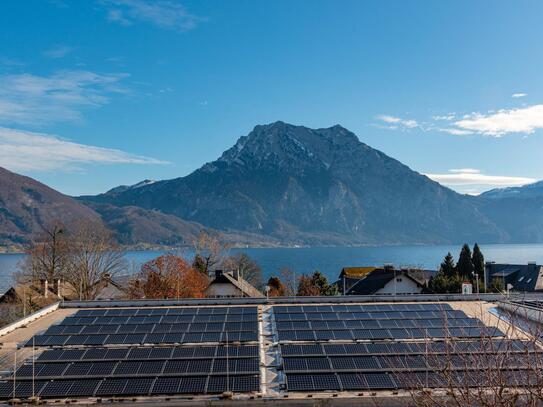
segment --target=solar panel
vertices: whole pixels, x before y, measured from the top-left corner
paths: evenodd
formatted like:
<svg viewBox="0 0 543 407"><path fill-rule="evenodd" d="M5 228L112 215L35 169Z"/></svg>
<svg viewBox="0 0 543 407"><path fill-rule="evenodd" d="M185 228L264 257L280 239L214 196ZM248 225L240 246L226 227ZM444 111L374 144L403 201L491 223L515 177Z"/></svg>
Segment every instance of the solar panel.
<svg viewBox="0 0 543 407"><path fill-rule="evenodd" d="M120 394L127 395L145 395L149 394L153 385L155 378L132 378L128 379L124 388Z"/></svg>
<svg viewBox="0 0 543 407"><path fill-rule="evenodd" d="M92 366L92 362L84 362L80 363L76 363L72 364L66 369L65 374L67 376L86 376L88 372Z"/></svg>
<svg viewBox="0 0 543 407"><path fill-rule="evenodd" d="M179 389L181 378L175 377L158 377L156 380L150 393L160 395L167 395L179 393L178 389Z"/></svg>
<svg viewBox="0 0 543 407"><path fill-rule="evenodd" d="M287 376L287 387L288 391L331 391L340 390L341 388L338 378L335 374L315 374L311 375L307 374L292 374Z"/></svg>
<svg viewBox="0 0 543 407"><path fill-rule="evenodd" d="M95 392L96 396L117 395L123 394L125 388L128 382L128 379L121 379L109 378L102 381L98 387Z"/></svg>
<svg viewBox="0 0 543 407"><path fill-rule="evenodd" d="M61 376L62 374L66 369L68 365L67 363L50 363L48 364L43 364L36 375L37 376L42 377L46 377ZM22 376L24 375L19 375Z"/></svg>
<svg viewBox="0 0 543 407"><path fill-rule="evenodd" d="M70 389L74 383L71 381L49 381L40 392L40 397L64 397L69 395Z"/></svg>
<svg viewBox="0 0 543 407"><path fill-rule="evenodd" d="M93 396L95 391L101 381L97 379L93 380L94 379L87 379L85 380L78 380L74 381L69 391L69 396L72 397Z"/></svg>
<svg viewBox="0 0 543 407"><path fill-rule="evenodd" d="M116 362L94 362L87 373L87 375L92 376L106 376L111 375L116 365Z"/></svg>

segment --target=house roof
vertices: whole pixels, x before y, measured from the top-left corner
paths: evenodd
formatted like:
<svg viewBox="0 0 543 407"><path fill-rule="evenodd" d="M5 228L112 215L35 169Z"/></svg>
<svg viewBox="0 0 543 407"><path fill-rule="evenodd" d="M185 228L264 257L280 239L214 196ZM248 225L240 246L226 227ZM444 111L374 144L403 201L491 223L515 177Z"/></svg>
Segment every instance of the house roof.
<svg viewBox="0 0 543 407"><path fill-rule="evenodd" d="M505 264L487 263L485 266L489 279L498 278L503 278L507 284L511 284L513 286L513 290L523 292L530 291L543 290L543 281L542 277L543 271L543 266L532 263L518 265L510 264Z"/></svg>
<svg viewBox="0 0 543 407"><path fill-rule="evenodd" d="M341 271L340 275L340 279L344 277L349 278L361 278L365 276L369 273L376 269L376 267L370 266L366 267L344 267Z"/></svg>
<svg viewBox="0 0 543 407"><path fill-rule="evenodd" d="M44 307L58 301L58 298L55 293L49 291L47 298L33 287L27 284L19 284L8 289L0 298L0 303L13 303L22 302L23 300L30 301L35 304L39 307Z"/></svg>
<svg viewBox="0 0 543 407"><path fill-rule="evenodd" d="M375 293L389 282L400 275L409 279L416 283L418 286L422 287L425 281L414 277L410 271L406 270L399 270L391 268L377 268L361 279L348 290L346 294L353 295L370 295Z"/></svg>
<svg viewBox="0 0 543 407"><path fill-rule="evenodd" d="M264 295L257 289L244 279L240 277L236 278L231 272L221 272L211 281L210 285L217 284L232 284L237 288L245 295L249 297L264 297Z"/></svg>

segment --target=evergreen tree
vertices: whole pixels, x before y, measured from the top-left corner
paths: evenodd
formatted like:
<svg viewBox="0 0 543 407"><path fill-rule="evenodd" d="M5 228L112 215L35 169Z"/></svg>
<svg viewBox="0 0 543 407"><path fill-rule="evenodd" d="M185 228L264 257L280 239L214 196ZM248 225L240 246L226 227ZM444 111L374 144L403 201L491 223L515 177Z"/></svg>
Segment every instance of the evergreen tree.
<svg viewBox="0 0 543 407"><path fill-rule="evenodd" d="M444 257L444 259L437 274L430 279L428 286L429 290L434 293L460 293L463 279L459 274L455 266L453 257L450 252Z"/></svg>
<svg viewBox="0 0 543 407"><path fill-rule="evenodd" d="M335 284L330 285L325 275L324 275L319 271L315 271L312 277L312 281L315 286L319 288L320 295L325 296L332 296L338 294L338 288Z"/></svg>
<svg viewBox="0 0 543 407"><path fill-rule="evenodd" d="M468 244L464 244L461 250L458 261L457 266L457 271L460 277L464 279L468 279L471 280L473 276L473 268L471 252L470 248Z"/></svg>
<svg viewBox="0 0 543 407"><path fill-rule="evenodd" d="M456 273L454 261L452 254L449 252L445 257L443 261L440 266L440 270L446 277L450 278L456 275Z"/></svg>
<svg viewBox="0 0 543 407"><path fill-rule="evenodd" d="M476 242L473 248L472 259L473 269L474 273L478 274L479 278L483 278L484 274L484 257L477 243Z"/></svg>

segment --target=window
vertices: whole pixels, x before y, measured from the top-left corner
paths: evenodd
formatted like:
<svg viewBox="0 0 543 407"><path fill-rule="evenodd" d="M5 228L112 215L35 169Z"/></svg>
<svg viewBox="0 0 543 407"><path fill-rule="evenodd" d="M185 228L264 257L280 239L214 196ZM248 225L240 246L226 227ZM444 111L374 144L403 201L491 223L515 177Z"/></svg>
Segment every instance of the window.
<svg viewBox="0 0 543 407"><path fill-rule="evenodd" d="M401 278L397 278L396 281L398 282L402 282L402 279Z"/></svg>
<svg viewBox="0 0 543 407"><path fill-rule="evenodd" d="M530 283L532 280L532 278L529 278L526 282L526 283Z"/></svg>
<svg viewBox="0 0 543 407"><path fill-rule="evenodd" d="M522 282L524 278L524 276L521 276L518 280L518 282Z"/></svg>

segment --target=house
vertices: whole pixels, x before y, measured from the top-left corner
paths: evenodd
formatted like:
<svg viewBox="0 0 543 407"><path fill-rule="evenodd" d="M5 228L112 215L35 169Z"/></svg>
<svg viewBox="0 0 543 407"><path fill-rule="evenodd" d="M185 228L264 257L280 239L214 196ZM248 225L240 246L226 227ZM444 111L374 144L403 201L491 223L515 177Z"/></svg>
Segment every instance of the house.
<svg viewBox="0 0 543 407"><path fill-rule="evenodd" d="M499 264L492 262L485 263L484 282L486 287L490 286L494 279L501 279L503 282L503 287L506 288L508 284L511 284L513 291L524 292L543 291L543 266L538 265L534 262L530 262L522 265L506 264Z"/></svg>
<svg viewBox="0 0 543 407"><path fill-rule="evenodd" d="M433 270L403 269L397 269L392 266L385 266L381 268L374 268L344 291L346 295L362 295L385 294L394 295L417 294L424 292L430 278L437 273Z"/></svg>
<svg viewBox="0 0 543 407"><path fill-rule="evenodd" d="M341 292L346 292L355 284L361 279L371 272L377 268L375 267L344 267L341 271L339 276L339 280L336 282Z"/></svg>
<svg viewBox="0 0 543 407"><path fill-rule="evenodd" d="M244 279L236 272L229 272L221 270L215 270L215 278L210 283L208 287L205 291L205 296L213 298L238 297L265 297L262 293Z"/></svg>
<svg viewBox="0 0 543 407"><path fill-rule="evenodd" d="M29 284L18 284L18 285L10 287L4 294L0 296L0 304L22 304L26 303L29 307L29 309L39 309L58 301L60 301L56 294L49 292L47 297L40 290Z"/></svg>

